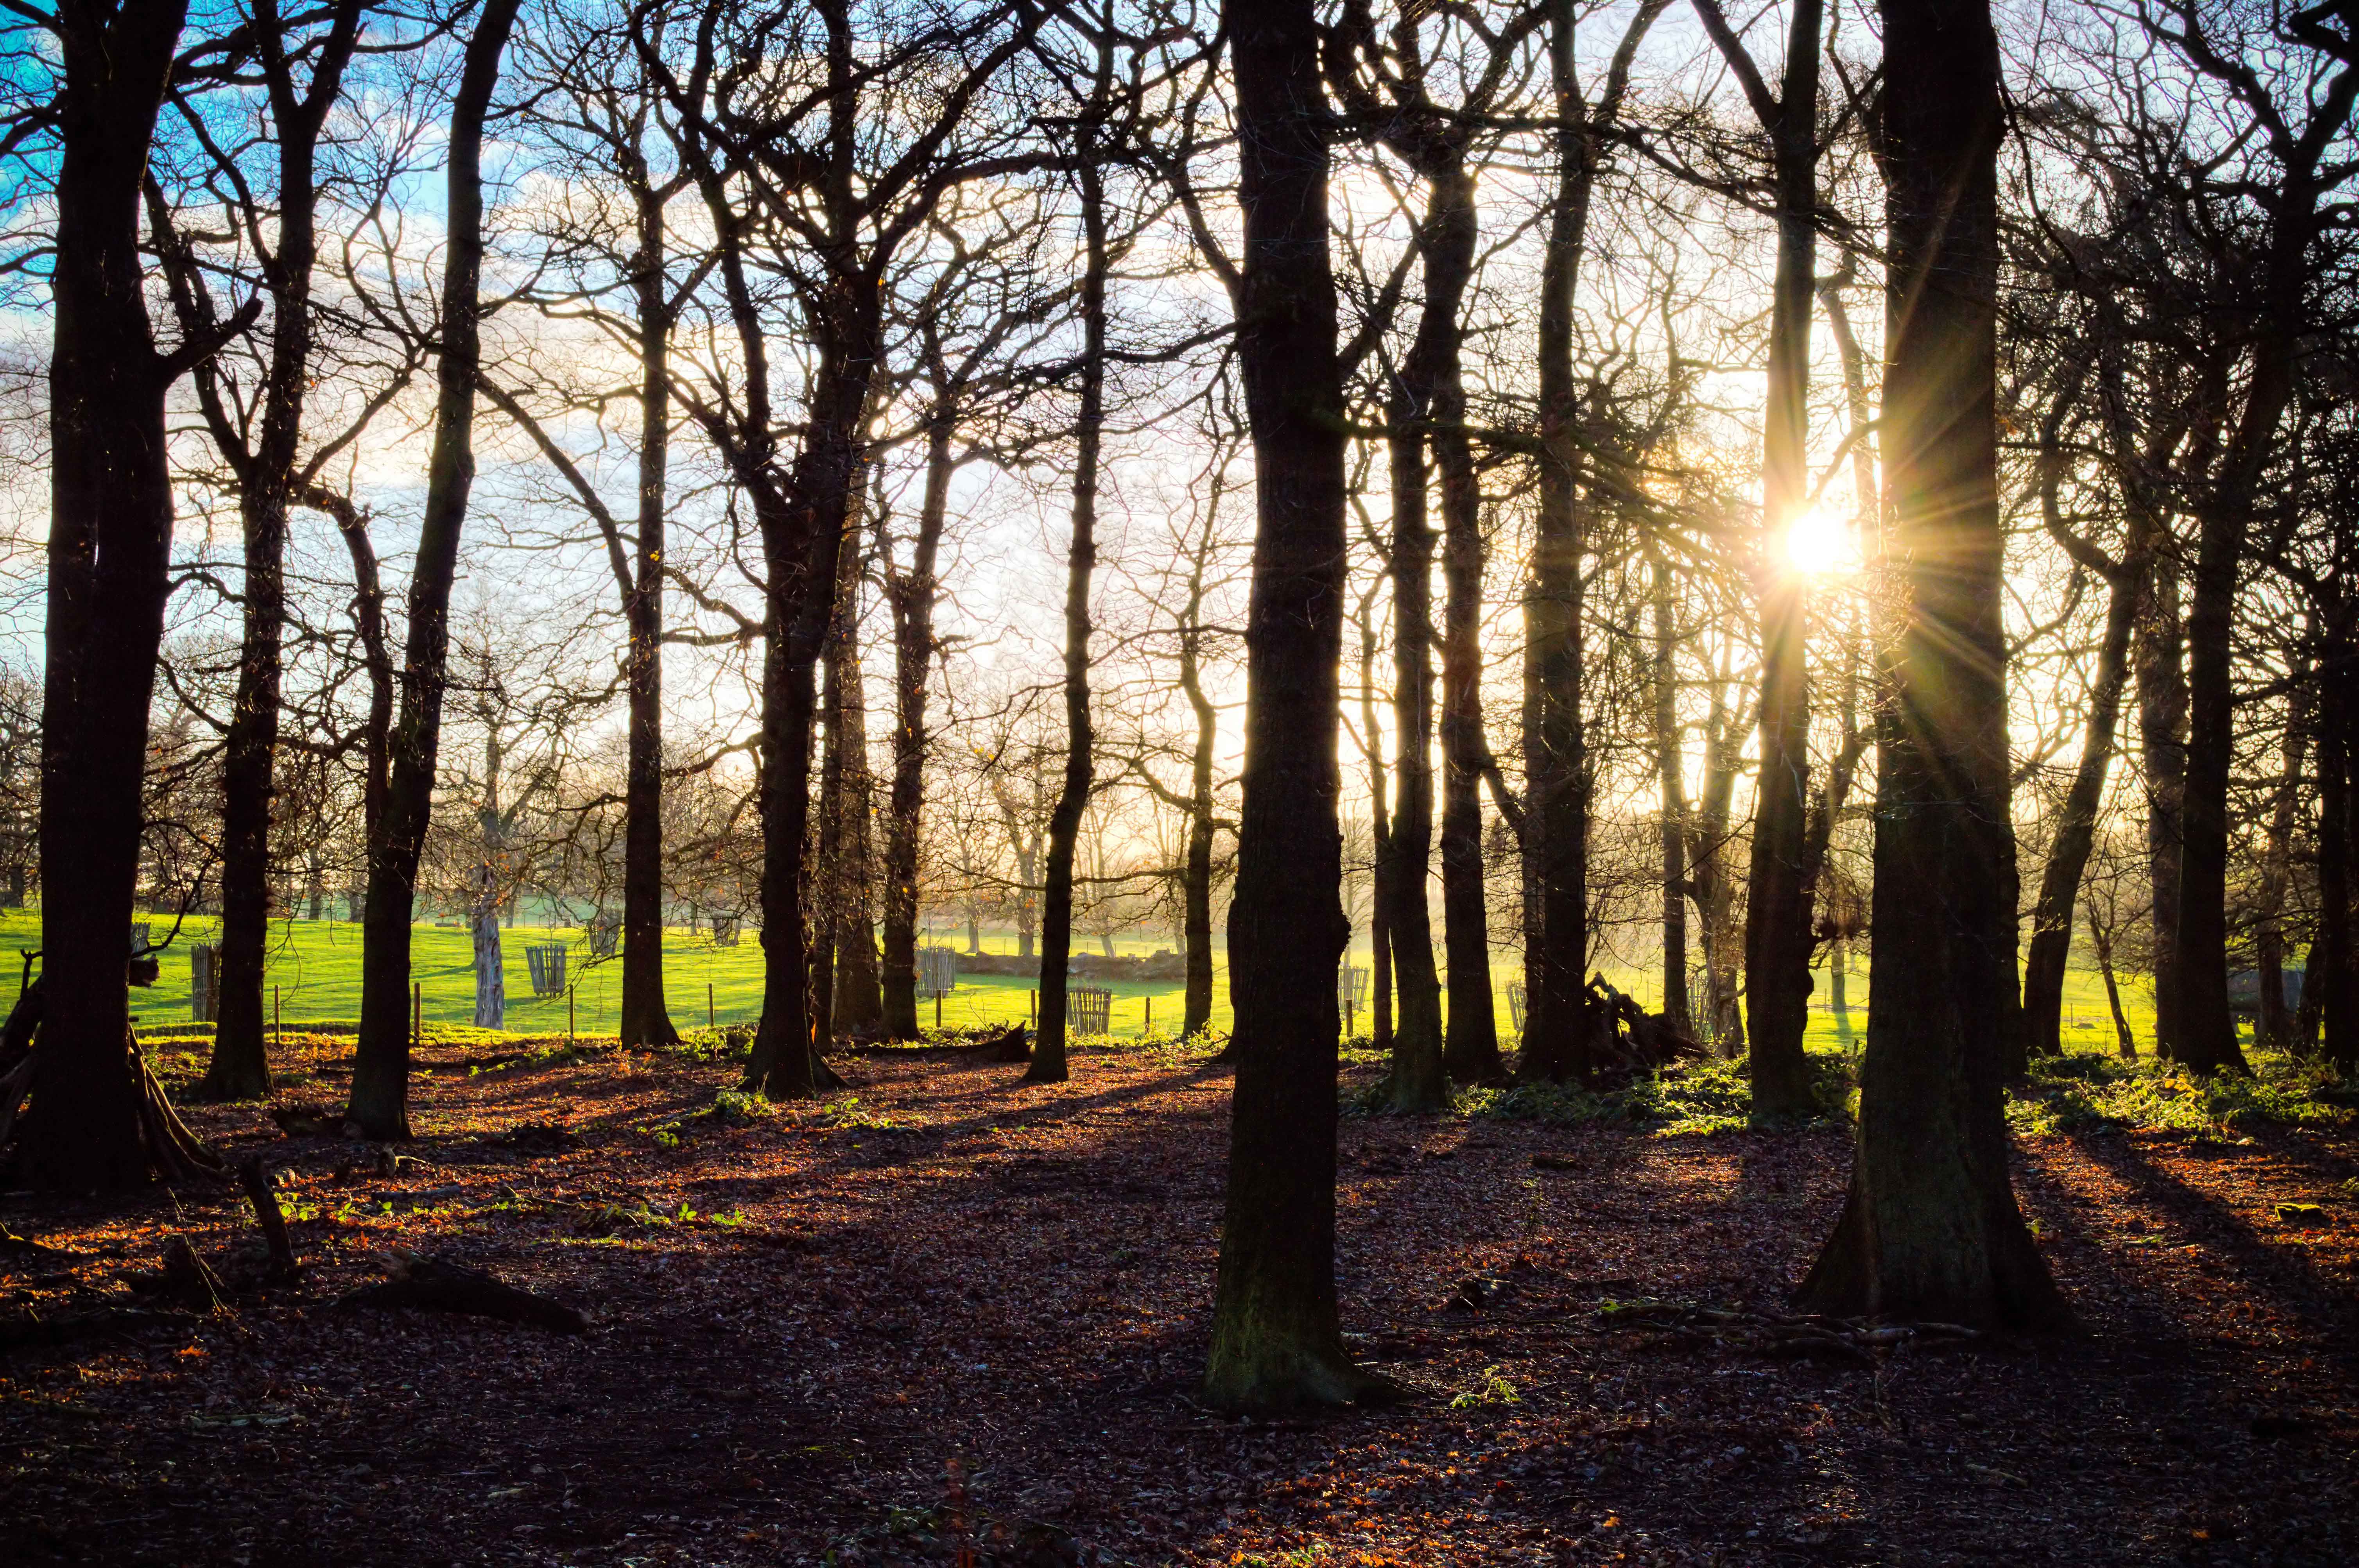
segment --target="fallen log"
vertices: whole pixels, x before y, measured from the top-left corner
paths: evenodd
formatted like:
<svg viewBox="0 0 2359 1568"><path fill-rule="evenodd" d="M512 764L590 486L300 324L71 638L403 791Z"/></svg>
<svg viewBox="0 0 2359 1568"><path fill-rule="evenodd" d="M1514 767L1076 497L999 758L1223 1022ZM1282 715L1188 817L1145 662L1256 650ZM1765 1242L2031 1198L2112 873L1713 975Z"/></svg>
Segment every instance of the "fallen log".
<svg viewBox="0 0 2359 1568"><path fill-rule="evenodd" d="M485 1317L572 1335L587 1335L590 1325L580 1312L550 1298L515 1287L484 1271L437 1260L397 1254L388 1265L392 1278L348 1294L337 1305L342 1309L402 1310L429 1311Z"/></svg>
<svg viewBox="0 0 2359 1568"><path fill-rule="evenodd" d="M329 1107L307 1104L272 1106L267 1114L286 1136L292 1137L321 1136L337 1138L342 1134L345 1119L342 1111Z"/></svg>
<svg viewBox="0 0 2359 1568"><path fill-rule="evenodd" d="M1032 1054L1028 1030L1024 1024L1015 1023L995 1033L984 1036L960 1050L986 1061L1011 1064L1029 1062Z"/></svg>

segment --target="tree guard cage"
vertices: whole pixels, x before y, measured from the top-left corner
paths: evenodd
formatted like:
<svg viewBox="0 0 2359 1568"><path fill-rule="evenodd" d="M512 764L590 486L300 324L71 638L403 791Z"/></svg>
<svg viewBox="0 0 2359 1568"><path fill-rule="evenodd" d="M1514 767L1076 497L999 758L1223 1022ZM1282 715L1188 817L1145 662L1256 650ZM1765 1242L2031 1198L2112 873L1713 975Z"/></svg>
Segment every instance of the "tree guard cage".
<svg viewBox="0 0 2359 1568"><path fill-rule="evenodd" d="M603 910L594 914L585 929L589 950L592 957L602 959L613 957L616 952L622 924L621 914L609 910Z"/></svg>
<svg viewBox="0 0 2359 1568"><path fill-rule="evenodd" d="M945 946L925 946L918 950L919 993L924 996L941 996L955 989L959 968L955 949Z"/></svg>
<svg viewBox="0 0 2359 1568"><path fill-rule="evenodd" d="M1069 986L1067 991L1067 1024L1069 1035L1103 1035L1109 1033L1113 994L1110 989L1087 986Z"/></svg>
<svg viewBox="0 0 2359 1568"><path fill-rule="evenodd" d="M734 915L716 915L710 921L713 945L717 946L734 947L739 944L740 920Z"/></svg>
<svg viewBox="0 0 2359 1568"><path fill-rule="evenodd" d="M1523 1033L1526 1007L1526 988L1520 981L1509 981L1506 989L1513 1030L1519 1035Z"/></svg>
<svg viewBox="0 0 2359 1568"><path fill-rule="evenodd" d="M561 943L530 945L527 949L528 968L534 996L544 998L560 994L565 990L567 947Z"/></svg>
<svg viewBox="0 0 2359 1568"><path fill-rule="evenodd" d="M151 943L152 923L136 922L129 925L129 954L125 978L130 986L143 988L152 986L160 976L160 959L155 957Z"/></svg>
<svg viewBox="0 0 2359 1568"><path fill-rule="evenodd" d="M1365 1006L1370 972L1366 967L1339 966L1337 983L1337 998L1339 1005L1356 1011Z"/></svg>

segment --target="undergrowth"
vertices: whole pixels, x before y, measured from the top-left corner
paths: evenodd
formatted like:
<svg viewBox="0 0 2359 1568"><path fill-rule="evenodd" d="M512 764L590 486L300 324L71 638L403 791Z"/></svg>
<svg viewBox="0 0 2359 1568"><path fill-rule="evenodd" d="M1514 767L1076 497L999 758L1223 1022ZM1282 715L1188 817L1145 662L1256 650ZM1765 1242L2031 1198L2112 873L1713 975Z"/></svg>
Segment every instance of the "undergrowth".
<svg viewBox="0 0 2359 1568"><path fill-rule="evenodd" d="M1478 1086L1460 1090L1453 1098L1452 1111L1473 1118L1536 1121L1562 1126L1605 1124L1646 1129L1661 1137L1709 1134L1756 1128L1743 1061L1707 1061L1674 1066L1614 1087L1593 1090L1576 1085L1538 1083L1500 1087ZM1833 1125L1846 1119L1852 1076L1846 1061L1835 1053L1812 1053L1810 1057L1817 1113L1795 1126ZM1379 1086L1361 1108L1372 1108L1382 1090Z"/></svg>
<svg viewBox="0 0 2359 1568"><path fill-rule="evenodd" d="M2354 1112L2322 1097L2338 1086L2332 1068L2282 1058L2263 1059L2256 1064L2257 1076L2197 1077L2169 1063L2096 1054L2074 1054L2034 1060L2027 1084L2009 1093L2008 1125L2018 1132L2067 1133L2132 1130L2175 1132L2234 1139L2265 1125L2345 1123Z"/></svg>

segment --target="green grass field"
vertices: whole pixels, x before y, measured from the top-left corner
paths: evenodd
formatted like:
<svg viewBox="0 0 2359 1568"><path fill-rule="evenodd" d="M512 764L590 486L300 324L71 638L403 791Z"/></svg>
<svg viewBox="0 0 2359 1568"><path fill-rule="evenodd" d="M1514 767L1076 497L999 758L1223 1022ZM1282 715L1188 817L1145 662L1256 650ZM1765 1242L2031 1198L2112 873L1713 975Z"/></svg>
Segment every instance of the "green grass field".
<svg viewBox="0 0 2359 1568"><path fill-rule="evenodd" d="M344 922L289 920L275 924L266 979L288 1024L348 1022L359 1015L361 927ZM564 1033L568 1024L566 996L532 997L526 949L536 943L565 943L577 1031L587 1035L614 1031L621 977L617 963L592 961L582 929L518 926L503 933L509 1032L539 1036ZM667 994L678 1025L714 1022L752 1022L760 1014L762 949L750 933L735 946L715 946L708 933L674 929L666 935ZM413 932L413 969L426 1022L464 1025L473 1019L472 946L462 926L428 925ZM190 918L177 943L161 956L163 970L157 985L134 992L133 1010L143 1028L190 1021L190 945L211 939L217 922ZM945 1025L1005 1022L1031 1017L1034 983L1018 978L965 975L940 1005ZM1174 982L1113 982L1112 1033L1118 1037L1175 1028L1181 1018L1182 987ZM1867 966L1855 960L1847 983L1849 1011L1839 1015L1827 1007L1828 976L1820 972L1808 1044L1824 1050L1852 1049L1865 1022ZM2110 1050L2114 1039L2099 976L2076 970L2067 977L2065 1035L2068 1048ZM0 948L10 952L39 945L38 911L0 910ZM2151 1035L2151 997L2142 979L2125 981L2125 1005L2143 1049ZM1510 1026L1506 988L1521 972L1511 953L1492 972L1495 1004L1503 1032ZM1660 977L1623 972L1608 977L1647 1006L1660 1005ZM1214 1029L1231 1026L1223 954L1215 953ZM21 965L12 957L0 961L0 983L12 1001ZM1013 933L987 932L982 944L988 952L1015 952ZM170 929L169 917L145 916L158 941ZM1146 953L1155 942L1117 940L1124 953ZM930 999L920 1005L921 1023L935 1021Z"/></svg>

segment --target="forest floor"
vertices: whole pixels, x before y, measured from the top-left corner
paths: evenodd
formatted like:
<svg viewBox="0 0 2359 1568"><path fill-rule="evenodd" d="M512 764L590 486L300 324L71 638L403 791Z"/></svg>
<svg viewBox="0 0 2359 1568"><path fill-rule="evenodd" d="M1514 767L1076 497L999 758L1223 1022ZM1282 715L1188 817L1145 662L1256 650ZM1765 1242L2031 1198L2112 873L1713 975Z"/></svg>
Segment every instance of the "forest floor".
<svg viewBox="0 0 2359 1568"><path fill-rule="evenodd" d="M1849 1157L1843 1130L1670 1135L1625 1123L1347 1117L1342 1130L1339 1273L1350 1343L1408 1390L1404 1405L1276 1422L1220 1417L1195 1405L1217 1243L1229 1082L1226 1068L1180 1050L1080 1051L1070 1085L1022 1086L1019 1069L933 1049L842 1057L850 1092L769 1115L727 1093L728 1062L594 1049L524 1058L465 1044L429 1049L415 1091L416 1141L394 1155L326 1136L284 1136L258 1106L192 1108L190 1120L233 1154L262 1152L277 1170L304 1273L297 1284L251 1283L259 1232L233 1187L78 1209L0 1198L0 1221L55 1252L0 1243L0 1305L16 1331L106 1303L150 1310L143 1327L0 1353L0 1558L28 1563L1063 1564L1888 1563L2347 1563L2359 1560L2359 1137L2347 1119L2022 1135L2017 1187L2087 1332L2070 1339L1778 1360L1742 1317L1702 1321L1658 1303L1774 1315L1835 1217ZM584 1337L447 1314L340 1308L400 1249L480 1267L588 1313ZM223 1303L197 1313L134 1292L177 1234L222 1273ZM324 1041L280 1101L341 1102L342 1047Z"/></svg>

